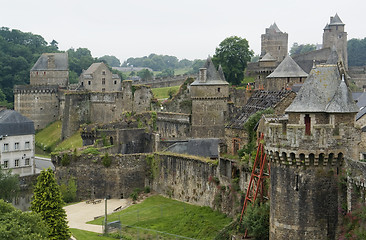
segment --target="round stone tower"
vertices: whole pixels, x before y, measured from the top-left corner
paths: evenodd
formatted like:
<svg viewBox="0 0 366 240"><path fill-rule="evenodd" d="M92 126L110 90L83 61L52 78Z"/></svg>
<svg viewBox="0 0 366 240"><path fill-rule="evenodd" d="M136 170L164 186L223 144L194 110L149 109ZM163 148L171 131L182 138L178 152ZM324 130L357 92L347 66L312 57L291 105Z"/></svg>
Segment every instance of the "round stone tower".
<svg viewBox="0 0 366 240"><path fill-rule="evenodd" d="M358 109L345 82L341 77L337 65L320 65L310 71L309 76L291 105L286 110L286 115L282 117L265 117L265 135L266 149L269 154L271 163L270 224L270 240L295 239L336 239L340 218L340 209L345 199L345 195L338 184L344 163L344 158L358 159L358 144L360 140L360 131L354 127L354 120Z"/></svg>
<svg viewBox="0 0 366 240"><path fill-rule="evenodd" d="M288 52L288 34L281 31L276 24L277 23L273 23L269 28L266 28L265 32L266 33L261 35L261 57L265 56L265 54L270 53L272 57L273 57L278 61L276 62L281 62L286 56Z"/></svg>
<svg viewBox="0 0 366 240"><path fill-rule="evenodd" d="M325 26L323 34L323 48L328 48L335 49L342 60L346 69L348 69L348 64L347 43L347 32L345 32L345 25L341 20L337 13L334 17L330 17L330 23Z"/></svg>
<svg viewBox="0 0 366 240"><path fill-rule="evenodd" d="M204 68L201 68L198 77L190 86L192 105L192 138L219 138L223 139L225 134L225 117L227 110L227 102L229 95L229 85L225 78L221 68L217 71L210 57L205 64Z"/></svg>

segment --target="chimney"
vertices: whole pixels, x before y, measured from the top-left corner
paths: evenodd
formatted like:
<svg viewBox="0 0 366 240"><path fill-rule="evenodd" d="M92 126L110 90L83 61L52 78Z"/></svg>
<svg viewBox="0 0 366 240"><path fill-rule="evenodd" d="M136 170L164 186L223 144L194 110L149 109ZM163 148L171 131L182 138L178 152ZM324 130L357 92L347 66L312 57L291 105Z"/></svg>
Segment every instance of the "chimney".
<svg viewBox="0 0 366 240"><path fill-rule="evenodd" d="M331 24L333 20L333 16L331 16L330 18L330 22Z"/></svg>
<svg viewBox="0 0 366 240"><path fill-rule="evenodd" d="M207 78L207 68L200 68L199 71L199 82L206 82Z"/></svg>
<svg viewBox="0 0 366 240"><path fill-rule="evenodd" d="M55 60L54 55L49 55L48 58L48 69L54 69L56 68L55 64Z"/></svg>

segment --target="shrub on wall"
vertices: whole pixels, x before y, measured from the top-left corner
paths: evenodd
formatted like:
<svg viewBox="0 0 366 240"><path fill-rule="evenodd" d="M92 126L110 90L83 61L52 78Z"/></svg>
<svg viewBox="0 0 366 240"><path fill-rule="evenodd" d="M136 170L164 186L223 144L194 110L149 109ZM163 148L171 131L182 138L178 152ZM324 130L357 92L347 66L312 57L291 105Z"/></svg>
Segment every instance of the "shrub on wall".
<svg viewBox="0 0 366 240"><path fill-rule="evenodd" d="M109 153L105 153L104 157L103 155L102 163L105 167L109 167L110 166L112 161L108 154Z"/></svg>
<svg viewBox="0 0 366 240"><path fill-rule="evenodd" d="M66 166L70 164L70 158L68 154L66 153L64 154L63 155L61 161L61 165L64 166Z"/></svg>

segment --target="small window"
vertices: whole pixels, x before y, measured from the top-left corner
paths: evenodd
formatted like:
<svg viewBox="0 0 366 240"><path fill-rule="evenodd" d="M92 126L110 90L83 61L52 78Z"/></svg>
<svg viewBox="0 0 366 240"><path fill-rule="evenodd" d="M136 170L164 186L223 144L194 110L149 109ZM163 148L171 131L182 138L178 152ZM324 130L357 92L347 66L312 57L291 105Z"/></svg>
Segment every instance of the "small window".
<svg viewBox="0 0 366 240"><path fill-rule="evenodd" d="M19 150L19 142L16 142L14 146L15 151L16 150Z"/></svg>
<svg viewBox="0 0 366 240"><path fill-rule="evenodd" d="M26 142L25 143L25 149L29 149L30 147L30 142L28 141Z"/></svg>
<svg viewBox="0 0 366 240"><path fill-rule="evenodd" d="M116 79L114 82L115 86L117 83Z"/></svg>
<svg viewBox="0 0 366 240"><path fill-rule="evenodd" d="M4 150L5 151L9 151L9 144L8 143L4 143L3 151Z"/></svg>
<svg viewBox="0 0 366 240"><path fill-rule="evenodd" d="M15 159L14 165L15 167L19 167L19 159Z"/></svg>
<svg viewBox="0 0 366 240"><path fill-rule="evenodd" d="M102 85L105 85L105 78L102 78Z"/></svg>
<svg viewBox="0 0 366 240"><path fill-rule="evenodd" d="M88 81L88 85L91 85L91 81Z"/></svg>
<svg viewBox="0 0 366 240"><path fill-rule="evenodd" d="M279 50L282 48L279 46L278 49Z"/></svg>
<svg viewBox="0 0 366 240"><path fill-rule="evenodd" d="M106 75L106 72L104 71L102 71L102 75Z"/></svg>
<svg viewBox="0 0 366 240"><path fill-rule="evenodd" d="M4 160L3 167L5 169L9 168L8 167L8 160Z"/></svg>
<svg viewBox="0 0 366 240"><path fill-rule="evenodd" d="M218 88L218 92L220 92L220 88Z"/></svg>
<svg viewBox="0 0 366 240"><path fill-rule="evenodd" d="M27 158L25 160L25 166L29 166L30 164L30 160L31 159Z"/></svg>
<svg viewBox="0 0 366 240"><path fill-rule="evenodd" d="M102 88L102 92L105 92L105 88Z"/></svg>
<svg viewBox="0 0 366 240"><path fill-rule="evenodd" d="M82 81L81 84L82 87L84 85Z"/></svg>

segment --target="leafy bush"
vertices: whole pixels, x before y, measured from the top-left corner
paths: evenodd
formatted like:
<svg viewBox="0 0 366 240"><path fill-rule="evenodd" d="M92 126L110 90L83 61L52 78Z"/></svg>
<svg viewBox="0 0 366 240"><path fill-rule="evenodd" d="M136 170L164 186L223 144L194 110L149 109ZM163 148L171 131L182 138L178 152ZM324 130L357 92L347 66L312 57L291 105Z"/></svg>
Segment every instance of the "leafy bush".
<svg viewBox="0 0 366 240"><path fill-rule="evenodd" d="M268 202L260 204L259 206L256 202L254 205L249 205L247 208L241 224L239 230L240 232L244 233L245 229L249 230L248 231L248 235L252 237L257 240L265 240L269 239L269 221L270 207Z"/></svg>
<svg viewBox="0 0 366 240"><path fill-rule="evenodd" d="M109 167L110 166L112 161L108 154L109 153L105 153L104 157L103 155L102 163L105 167Z"/></svg>
<svg viewBox="0 0 366 240"><path fill-rule="evenodd" d="M150 191L151 191L149 186L145 186L144 191L144 193L150 193Z"/></svg>
<svg viewBox="0 0 366 240"><path fill-rule="evenodd" d="M81 152L83 153L81 154L87 154L98 155L100 154L99 150L93 147L89 147L87 148Z"/></svg>
<svg viewBox="0 0 366 240"><path fill-rule="evenodd" d="M76 201L77 191L77 186L75 180L75 178L71 177L68 181L68 183L62 183L60 187L60 191L61 191L63 201L67 203L74 202Z"/></svg>
<svg viewBox="0 0 366 240"><path fill-rule="evenodd" d="M64 166L66 166L70 164L70 158L68 154L66 153L64 154L63 155L61 161L61 165Z"/></svg>

